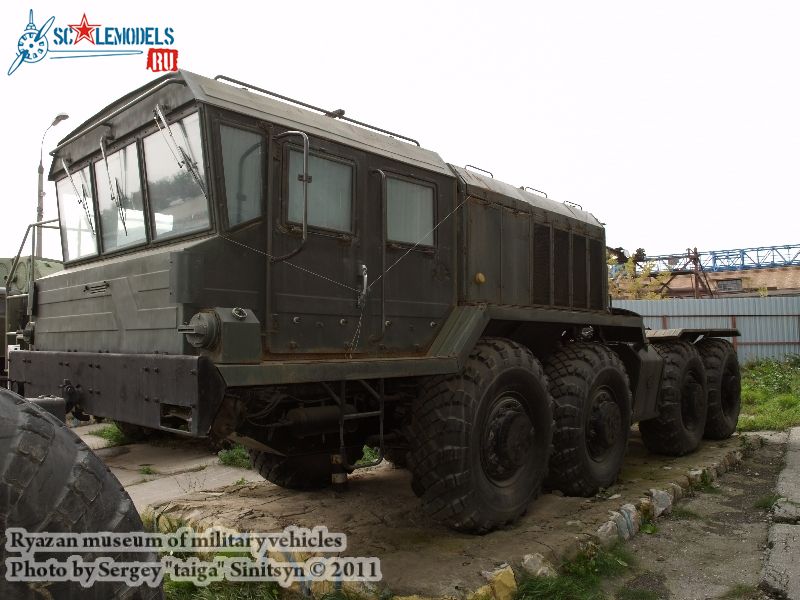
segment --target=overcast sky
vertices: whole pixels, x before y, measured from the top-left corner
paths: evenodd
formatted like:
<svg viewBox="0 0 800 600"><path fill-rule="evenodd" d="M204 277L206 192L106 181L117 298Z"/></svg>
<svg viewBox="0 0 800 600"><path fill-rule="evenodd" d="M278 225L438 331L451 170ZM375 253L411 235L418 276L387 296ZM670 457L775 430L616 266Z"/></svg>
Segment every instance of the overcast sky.
<svg viewBox="0 0 800 600"><path fill-rule="evenodd" d="M800 2L609 1L557 2L346 2L262 2L235 8L233 2L219 3L212 13L200 2L95 2L87 0L7 4L0 22L0 55L6 54L1 73L4 114L0 148L2 183L0 256L14 255L27 225L35 217L38 152L42 133L58 112L67 112L71 118L50 131L45 141L45 156L66 133L114 100L158 75L145 70L145 56L52 60L23 65L10 77L6 75L32 7L37 26L54 15L56 28L78 23L85 11L90 24L121 27L144 26L172 27L181 67L208 76L223 73L326 108L345 108L348 116L411 136L455 165L473 164L492 171L497 179L546 191L553 200L577 202L607 224L607 244L633 250L643 246L649 254L679 252L691 245L703 250L797 243L800 190ZM45 217L56 217L55 189L46 183ZM44 254L60 259L60 245L48 239Z"/></svg>

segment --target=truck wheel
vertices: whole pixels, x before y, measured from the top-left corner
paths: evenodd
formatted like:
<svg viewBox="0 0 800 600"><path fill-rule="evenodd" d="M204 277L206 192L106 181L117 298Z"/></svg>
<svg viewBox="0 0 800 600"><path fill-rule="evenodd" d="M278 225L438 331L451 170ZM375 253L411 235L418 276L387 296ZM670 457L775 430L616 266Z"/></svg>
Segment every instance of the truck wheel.
<svg viewBox="0 0 800 600"><path fill-rule="evenodd" d="M707 395L706 372L697 350L692 344L680 340L662 343L655 343L654 347L664 361L664 368L662 377L659 416L653 419L642 421L639 426L644 444L652 452L676 456L684 455L693 451L697 448L701 440L705 426L707 410Z"/></svg>
<svg viewBox="0 0 800 600"><path fill-rule="evenodd" d="M7 582L5 559L19 557L18 553L5 550L7 527L21 527L31 532L68 533L143 531L142 522L128 494L105 465L72 431L50 414L6 389L0 389L0 598L72 598L105 599L109 598L146 599L163 598L161 589L143 586L132 588L120 582L98 582L88 589L75 582ZM94 561L101 556L111 556L115 562L156 562L160 558L152 553L101 552L84 554L83 561ZM65 562L70 554L36 553L36 562L45 562L52 557L59 562Z"/></svg>
<svg viewBox="0 0 800 600"><path fill-rule="evenodd" d="M736 352L730 342L717 338L707 338L696 344L707 373L708 395L708 411L705 428L704 436L709 439L725 439L731 436L736 429L741 405L740 393L741 389L739 364Z"/></svg>
<svg viewBox="0 0 800 600"><path fill-rule="evenodd" d="M254 468L264 479L281 487L296 490L310 490L321 489L331 484L332 465L329 454L315 454L311 455L287 457L267 452L249 449L250 458Z"/></svg>
<svg viewBox="0 0 800 600"><path fill-rule="evenodd" d="M397 468L407 468L408 464L408 449L406 448L386 447L384 458L391 463Z"/></svg>
<svg viewBox="0 0 800 600"><path fill-rule="evenodd" d="M622 465L626 451L631 415L631 396L629 380L622 362L612 350L598 343L575 343L564 348L550 358L545 370L554 404L555 427L548 485L569 495L590 496L615 482Z"/></svg>
<svg viewBox="0 0 800 600"><path fill-rule="evenodd" d="M313 490L322 489L331 485L332 470L331 453L322 453L298 456L282 456L272 453L248 449L253 468L268 481L284 488L296 490ZM354 448L348 448L348 459L352 460L361 454Z"/></svg>
<svg viewBox="0 0 800 600"><path fill-rule="evenodd" d="M538 493L546 473L552 437L552 402L541 366L526 347L507 339L483 338L475 347L462 371L457 374L430 378L424 385L419 399L415 401L412 413L409 460L414 490L421 498L424 510L434 518L458 530L477 533L483 533L512 522L521 516Z"/></svg>

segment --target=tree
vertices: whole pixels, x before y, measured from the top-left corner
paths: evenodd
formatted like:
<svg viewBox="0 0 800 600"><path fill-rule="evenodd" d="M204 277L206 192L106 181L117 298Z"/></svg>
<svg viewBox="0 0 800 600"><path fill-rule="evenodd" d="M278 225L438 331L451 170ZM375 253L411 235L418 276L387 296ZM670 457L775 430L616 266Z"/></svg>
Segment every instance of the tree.
<svg viewBox="0 0 800 600"><path fill-rule="evenodd" d="M616 253L608 252L609 276L609 293L613 298L622 299L659 299L665 297L664 286L671 275L667 272L653 275L654 262L649 261L639 265L637 258L644 259L645 253L644 249L637 249L636 253L621 265Z"/></svg>

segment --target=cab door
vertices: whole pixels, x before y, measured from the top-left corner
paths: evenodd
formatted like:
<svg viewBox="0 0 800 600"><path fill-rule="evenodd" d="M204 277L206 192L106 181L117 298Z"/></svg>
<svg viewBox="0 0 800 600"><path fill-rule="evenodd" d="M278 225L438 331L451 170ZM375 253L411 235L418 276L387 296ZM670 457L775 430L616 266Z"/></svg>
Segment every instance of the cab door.
<svg viewBox="0 0 800 600"><path fill-rule="evenodd" d="M456 191L455 180L447 176L372 155L369 160L368 198L365 217L369 231L374 233L366 247L365 261L370 273L368 290L369 321L366 326L366 338L375 352L386 354L423 354L441 328L455 301L455 285Z"/></svg>
<svg viewBox="0 0 800 600"><path fill-rule="evenodd" d="M303 135L276 129L272 136L271 165L273 174L270 207L270 228L266 251L271 257L268 269L268 287L270 322L267 329L270 353L346 353L354 345L362 312L359 305L359 290L363 285L358 262L361 254L357 205L359 197L363 197L358 153L340 144L309 137L307 150ZM308 167L308 180L304 181L306 159ZM303 234L305 220L305 241Z"/></svg>

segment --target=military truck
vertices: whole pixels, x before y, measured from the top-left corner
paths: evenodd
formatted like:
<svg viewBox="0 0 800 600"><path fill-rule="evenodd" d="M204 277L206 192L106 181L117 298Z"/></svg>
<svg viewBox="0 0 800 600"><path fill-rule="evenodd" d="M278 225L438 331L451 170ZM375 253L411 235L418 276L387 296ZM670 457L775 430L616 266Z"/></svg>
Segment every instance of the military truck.
<svg viewBox="0 0 800 600"><path fill-rule="evenodd" d="M39 259L31 257L20 257L21 249L15 258L0 258L0 332L7 333L6 321L6 295L27 294L29 286L29 277L35 279L59 270L63 267L61 262L53 259ZM12 316L15 329L1 346L0 351L0 383L5 383L7 370L6 365L8 347L17 345L17 327L22 332L27 322L24 314L19 313ZM34 271L30 271L30 264L34 264ZM17 309L22 306L18 302ZM25 240L21 246L25 247Z"/></svg>
<svg viewBox="0 0 800 600"><path fill-rule="evenodd" d="M517 520L543 487L589 496L617 480L632 423L638 422L644 443L651 451L677 455L693 451L703 436L720 439L733 433L739 412L739 367L729 338L736 330L645 330L641 316L609 306L604 226L588 211L494 179L491 173L449 164L411 139L222 75L212 79L183 71L154 80L105 108L63 139L54 151L50 177L57 189L65 270L36 281L23 349L10 353L9 382L21 395L61 397L67 409L117 420L131 434L151 429L234 440L249 448L254 466L268 481L298 490L345 483L365 444L380 448L377 462L385 457L411 470L414 489L427 513L453 528L483 533Z"/></svg>

